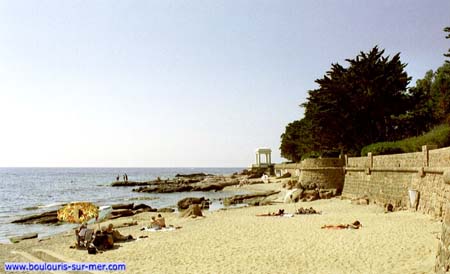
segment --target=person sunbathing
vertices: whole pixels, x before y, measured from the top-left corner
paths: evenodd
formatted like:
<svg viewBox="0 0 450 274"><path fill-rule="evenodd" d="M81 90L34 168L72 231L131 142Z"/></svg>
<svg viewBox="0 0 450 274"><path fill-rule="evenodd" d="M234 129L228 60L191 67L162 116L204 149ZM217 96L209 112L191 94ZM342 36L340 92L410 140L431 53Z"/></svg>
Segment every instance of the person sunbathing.
<svg viewBox="0 0 450 274"><path fill-rule="evenodd" d="M321 212L319 211L317 211L311 207L309 209L307 208L300 207L300 208L296 210L295 214L321 214Z"/></svg>
<svg viewBox="0 0 450 274"><path fill-rule="evenodd" d="M330 225L325 225L320 228L322 229L358 229L362 227L362 225L357 219L356 221L350 224L346 224Z"/></svg>
<svg viewBox="0 0 450 274"><path fill-rule="evenodd" d="M284 214L284 209L279 209L278 212L272 212L272 213L270 212L266 214L258 214L255 216L283 216Z"/></svg>
<svg viewBox="0 0 450 274"><path fill-rule="evenodd" d="M157 224L158 223L161 228L162 228L166 227L165 218L161 216L163 215L159 214L158 215L156 219Z"/></svg>
<svg viewBox="0 0 450 274"><path fill-rule="evenodd" d="M111 234L114 242L123 241L131 240L133 239L132 235L127 235L129 236L122 235L119 231L114 229L114 227L112 223L110 223L107 228L105 232Z"/></svg>

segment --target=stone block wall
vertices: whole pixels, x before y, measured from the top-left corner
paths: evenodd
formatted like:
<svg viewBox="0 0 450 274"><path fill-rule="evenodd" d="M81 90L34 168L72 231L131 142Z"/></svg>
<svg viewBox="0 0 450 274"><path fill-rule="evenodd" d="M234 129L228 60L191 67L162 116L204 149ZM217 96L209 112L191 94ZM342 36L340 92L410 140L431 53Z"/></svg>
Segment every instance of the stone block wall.
<svg viewBox="0 0 450 274"><path fill-rule="evenodd" d="M450 270L450 206L447 206L445 211L447 212L446 216L443 221L442 226L442 232L440 237L440 241L438 247L435 266L435 271L438 273L448 273Z"/></svg>
<svg viewBox="0 0 450 274"><path fill-rule="evenodd" d="M275 165L275 172L278 177L288 172L294 177L298 177L300 182L304 185L308 185L312 183L316 184L321 188L330 189L332 188L337 189L338 193L342 191L344 183L344 160L339 158L321 158L317 159L304 159L301 163L285 164L281 164Z"/></svg>
<svg viewBox="0 0 450 274"><path fill-rule="evenodd" d="M301 172L299 180L302 185L309 185L315 183L319 188L326 189L336 189L337 193L341 193L344 185L344 160L337 158L323 158L319 159L306 159L301 162Z"/></svg>
<svg viewBox="0 0 450 274"><path fill-rule="evenodd" d="M440 219L445 215L444 209L446 205L450 203L450 186L446 181L444 174L450 167L450 148L446 148L430 150L430 147L424 145L422 152L387 155L373 156L369 153L368 157L351 157L346 160L343 196L354 198L365 196L376 203L383 204L391 204L397 208L409 208L410 204L408 190L415 190L419 192L419 198L417 208L418 211L428 214ZM450 175L447 181L450 182Z"/></svg>

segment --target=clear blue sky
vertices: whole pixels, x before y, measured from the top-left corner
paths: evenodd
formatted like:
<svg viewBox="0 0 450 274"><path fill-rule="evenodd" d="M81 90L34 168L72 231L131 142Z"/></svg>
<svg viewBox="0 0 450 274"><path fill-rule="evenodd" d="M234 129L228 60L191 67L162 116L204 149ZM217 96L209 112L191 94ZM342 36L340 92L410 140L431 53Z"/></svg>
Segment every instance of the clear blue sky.
<svg viewBox="0 0 450 274"><path fill-rule="evenodd" d="M281 161L279 150L280 137L287 123L302 117L304 111L298 106L306 100L307 91L316 87L314 80L323 76L334 61L345 65L344 60L378 45L391 55L401 51L401 60L409 65L405 69L415 80L422 77L427 70L439 67L445 60L443 54L450 46L450 40L446 40L443 28L450 25L450 1L394 0L372 1L220 1L216 0L194 1L6 1L0 1L0 141L0 166L103 166L144 167L249 166L254 160L254 149L261 146L273 148L273 161Z"/></svg>

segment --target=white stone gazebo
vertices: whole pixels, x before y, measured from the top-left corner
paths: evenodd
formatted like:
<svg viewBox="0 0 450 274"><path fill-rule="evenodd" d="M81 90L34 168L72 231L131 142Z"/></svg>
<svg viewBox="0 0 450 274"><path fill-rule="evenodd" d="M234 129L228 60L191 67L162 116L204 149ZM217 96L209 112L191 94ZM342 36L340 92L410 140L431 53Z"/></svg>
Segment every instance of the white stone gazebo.
<svg viewBox="0 0 450 274"><path fill-rule="evenodd" d="M256 151L256 164L252 166L259 168L264 167L268 167L272 165L271 160L271 149L269 148L261 147L263 148L258 148ZM264 155L265 157L265 162L261 162L261 155Z"/></svg>

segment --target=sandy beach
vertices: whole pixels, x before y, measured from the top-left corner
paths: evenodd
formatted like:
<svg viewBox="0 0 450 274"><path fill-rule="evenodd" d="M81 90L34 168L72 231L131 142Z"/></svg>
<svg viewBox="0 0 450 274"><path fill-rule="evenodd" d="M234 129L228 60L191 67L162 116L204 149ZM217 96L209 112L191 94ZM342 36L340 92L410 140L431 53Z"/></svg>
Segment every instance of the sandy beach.
<svg viewBox="0 0 450 274"><path fill-rule="evenodd" d="M119 228L122 233L149 237L134 241L116 244L116 248L96 255L88 255L87 251L68 248L74 241L73 231L42 240L29 240L14 244L0 244L0 255L2 262L29 262L33 260L79 262L126 262L127 273L433 273L439 235L441 230L441 223L423 214L407 211L402 211L385 214L383 209L375 205L352 205L350 201L334 198L327 200L231 209L212 212L204 211L205 218L180 218L177 213L164 213L166 223L183 227L175 231L157 232L140 231L141 227L149 224L150 217L155 213L144 213L128 218L121 218L112 222L117 225L131 221L138 221L138 226ZM298 207L310 207L322 211L322 215L296 215L292 217L256 217L256 214L272 212L282 208L287 212L293 213ZM321 229L321 225L328 224L350 223L358 219L364 226L358 230L331 230ZM245 186L254 190L263 190L280 188L280 184Z"/></svg>

